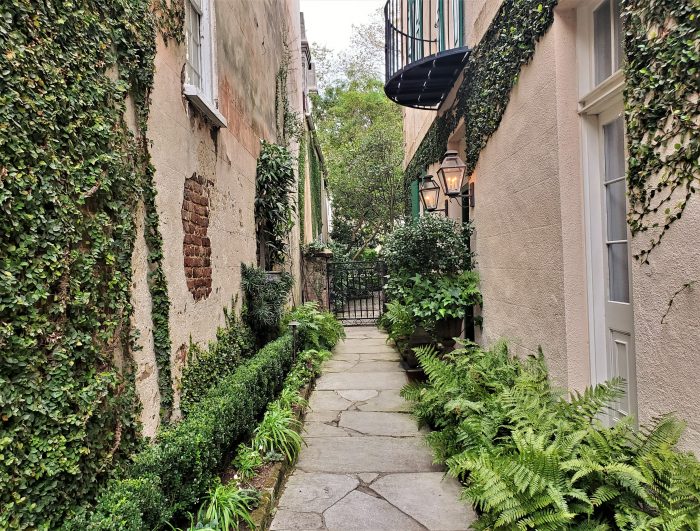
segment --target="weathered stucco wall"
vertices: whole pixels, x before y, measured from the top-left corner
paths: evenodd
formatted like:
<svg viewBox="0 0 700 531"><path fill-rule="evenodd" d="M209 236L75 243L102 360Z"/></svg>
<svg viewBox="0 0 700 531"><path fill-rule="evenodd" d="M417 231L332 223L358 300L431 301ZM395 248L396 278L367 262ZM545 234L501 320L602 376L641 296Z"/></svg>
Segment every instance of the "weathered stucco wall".
<svg viewBox="0 0 700 531"><path fill-rule="evenodd" d="M217 327L223 324L223 311L240 292L240 264L256 262L254 207L256 163L262 139L276 142L276 117L275 98L276 76L284 54L283 40L286 34L291 58L288 76L288 95L292 111L301 109L301 75L299 65L299 0L239 0L235 2L215 1L216 29L215 33L219 110L227 120L227 128L215 129L181 95L186 48L171 41L167 45L159 38L156 59L155 81L148 127L157 193L156 201L164 247L164 266L170 299L171 365L176 392L175 409L177 415L179 400L178 383L189 340L202 344L214 338ZM158 423L159 398L156 378L145 372L156 365L152 341L145 340L151 329L150 299L142 292L146 265L139 253L138 241L134 261L136 283L133 292L137 308L133 323L141 332L143 350L139 351L139 394L144 406L145 433L154 433ZM205 247L209 245L211 272L210 288L193 281L183 253L187 250L185 212L194 211L196 203L188 202L185 210L186 181L194 176L206 184L208 198ZM297 278L294 299L299 301L299 231L297 226L292 233L290 270ZM299 149L294 143L290 148L295 155ZM199 256L195 249L189 259Z"/></svg>
<svg viewBox="0 0 700 531"><path fill-rule="evenodd" d="M700 339L700 202L696 196L690 201L682 219L673 224L664 237L663 242L650 256L650 265L642 265L635 261L632 269L637 371L637 392L640 421L645 422L656 416L672 411L687 422L688 426L682 441L683 446L700 455L700 365L699 361ZM632 240L632 253L638 252L649 240L649 233L643 233ZM673 294L691 280L696 283L676 296L671 308L668 307Z"/></svg>

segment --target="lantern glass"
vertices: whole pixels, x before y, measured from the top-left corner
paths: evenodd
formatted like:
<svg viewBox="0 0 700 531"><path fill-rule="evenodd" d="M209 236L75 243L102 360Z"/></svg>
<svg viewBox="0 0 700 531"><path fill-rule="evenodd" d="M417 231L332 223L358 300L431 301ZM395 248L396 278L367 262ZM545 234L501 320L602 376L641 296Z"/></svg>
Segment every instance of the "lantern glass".
<svg viewBox="0 0 700 531"><path fill-rule="evenodd" d="M466 166L455 151L450 150L446 152L440 167L438 173L442 182L445 194L450 197L456 197L460 195L464 183L466 172Z"/></svg>
<svg viewBox="0 0 700 531"><path fill-rule="evenodd" d="M440 188L434 180L432 176L427 176L422 179L420 190L420 195L425 211L432 212L436 210L438 205L439 195Z"/></svg>

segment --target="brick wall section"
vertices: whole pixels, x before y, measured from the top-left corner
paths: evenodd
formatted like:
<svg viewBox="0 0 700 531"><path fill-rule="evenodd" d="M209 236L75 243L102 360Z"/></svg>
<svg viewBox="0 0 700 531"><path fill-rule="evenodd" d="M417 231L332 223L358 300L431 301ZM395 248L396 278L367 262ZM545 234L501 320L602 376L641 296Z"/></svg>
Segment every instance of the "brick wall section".
<svg viewBox="0 0 700 531"><path fill-rule="evenodd" d="M201 176L195 173L185 180L181 213L184 232L183 250L185 274L188 289L196 301L205 299L212 291L211 244L207 233L209 221L209 182Z"/></svg>

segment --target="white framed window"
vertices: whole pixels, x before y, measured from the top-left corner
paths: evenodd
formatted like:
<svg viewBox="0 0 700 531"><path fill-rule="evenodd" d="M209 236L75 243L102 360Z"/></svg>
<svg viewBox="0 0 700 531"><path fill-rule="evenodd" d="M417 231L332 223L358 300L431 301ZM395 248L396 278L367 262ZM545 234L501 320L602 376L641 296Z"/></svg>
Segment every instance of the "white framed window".
<svg viewBox="0 0 700 531"><path fill-rule="evenodd" d="M216 73L213 6L212 0L185 0L186 48L186 63L185 82L183 86L183 93L215 126L226 127L226 120L218 109L217 84Z"/></svg>
<svg viewBox="0 0 700 531"><path fill-rule="evenodd" d="M577 50L579 69L579 113L581 117L582 135L581 140L585 201L587 273L591 371L592 382L596 384L617 376L624 378L626 383L626 393L615 405L616 411L607 417L612 423L621 415L636 415L636 369L631 264L629 245L630 235L626 220L627 204L625 175L626 169L625 130L622 93L624 85L621 24L618 0L604 0L595 2L585 2L577 11Z"/></svg>

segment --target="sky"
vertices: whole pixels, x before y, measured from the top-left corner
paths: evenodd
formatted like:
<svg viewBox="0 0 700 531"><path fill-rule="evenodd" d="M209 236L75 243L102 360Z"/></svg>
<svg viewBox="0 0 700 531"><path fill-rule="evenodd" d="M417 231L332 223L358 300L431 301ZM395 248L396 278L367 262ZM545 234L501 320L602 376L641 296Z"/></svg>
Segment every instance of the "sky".
<svg viewBox="0 0 700 531"><path fill-rule="evenodd" d="M304 14L307 40L311 43L317 43L336 51L341 51L349 46L352 29L352 25L367 23L370 19L370 15L385 4L387 0L301 0L301 10Z"/></svg>

